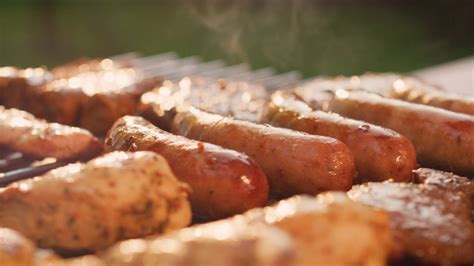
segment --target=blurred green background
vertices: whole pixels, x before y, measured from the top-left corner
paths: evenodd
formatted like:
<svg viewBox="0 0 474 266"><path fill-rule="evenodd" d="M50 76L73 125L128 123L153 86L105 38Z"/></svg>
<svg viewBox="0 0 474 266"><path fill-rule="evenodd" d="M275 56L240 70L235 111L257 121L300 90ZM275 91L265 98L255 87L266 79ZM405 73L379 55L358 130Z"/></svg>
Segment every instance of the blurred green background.
<svg viewBox="0 0 474 266"><path fill-rule="evenodd" d="M248 62L254 68L272 66L281 71L300 69L306 76L321 74L357 74L367 71L410 71L474 54L474 1L452 1L444 0L422 1L358 1L252 0L229 1L221 0L206 1L178 0L173 1L117 0L74 1L34 0L0 0L0 65L35 66L42 65L53 66L82 56L101 57L132 51L148 55L174 50L181 56L199 55L208 60L221 58L230 63Z"/></svg>

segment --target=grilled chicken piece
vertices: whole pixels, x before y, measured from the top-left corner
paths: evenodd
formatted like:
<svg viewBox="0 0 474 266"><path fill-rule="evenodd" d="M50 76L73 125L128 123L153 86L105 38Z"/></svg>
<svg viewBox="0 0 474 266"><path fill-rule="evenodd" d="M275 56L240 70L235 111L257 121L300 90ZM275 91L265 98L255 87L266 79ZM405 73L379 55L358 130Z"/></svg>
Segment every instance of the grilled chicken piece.
<svg viewBox="0 0 474 266"><path fill-rule="evenodd" d="M14 150L39 157L53 157L61 159L65 159L83 157L89 157L97 155L102 151L102 144L91 133L86 130L54 123L49 123L41 119L37 119L32 115L26 112L15 109L6 109L0 105L0 143Z"/></svg>
<svg viewBox="0 0 474 266"><path fill-rule="evenodd" d="M8 107L14 107L24 109L39 117L55 122L83 127L98 135L104 135L116 119L124 115L135 113L140 96L145 92L155 87L160 81L154 78L145 78L141 72L134 68L123 66L109 59L104 59L100 61L94 60L86 61L82 64L77 62L49 72L43 69L35 69L19 70L12 68L0 68L0 103Z"/></svg>
<svg viewBox="0 0 474 266"><path fill-rule="evenodd" d="M385 183L367 183L363 185L355 186L348 193L349 197L355 201L385 210L391 214L391 226L395 239L395 243L399 246L394 249L394 255L407 254L419 259L423 262L443 265L466 264L474 263L474 226L471 221L470 215L471 209L464 196L431 184L411 184L383 182Z"/></svg>
<svg viewBox="0 0 474 266"><path fill-rule="evenodd" d="M36 246L28 239L23 236L19 233L11 229L5 228L0 228L0 264L3 266L33 266L34 258L36 250Z"/></svg>
<svg viewBox="0 0 474 266"><path fill-rule="evenodd" d="M208 224L193 226L153 240L130 240L117 244L103 255L106 265L164 265L168 266L177 265L283 265L301 266L312 265L385 265L387 255L392 245L387 213L351 201L342 193L329 193L318 197L298 196L282 201L274 206L252 210L242 215ZM354 246L354 237L358 238Z"/></svg>
<svg viewBox="0 0 474 266"><path fill-rule="evenodd" d="M203 265L214 266L226 265L245 266L249 265L260 266L289 266L294 260L294 247L289 235L273 227L258 225L249 225L240 220L233 219L231 220L223 220L209 224L200 225L180 230L176 233L152 240L137 239L124 241L106 251L102 258L105 265L116 266L153 266L157 265L162 266L199 266Z"/></svg>
<svg viewBox="0 0 474 266"><path fill-rule="evenodd" d="M55 169L39 177L14 183L0 190L0 226L13 228L36 242L41 247L48 247L68 251L97 250L108 246L122 239L140 237L155 233L160 233L183 227L190 223L191 215L189 204L187 200L187 187L177 181L164 158L152 152L139 152L135 153L113 152L95 159L85 164L78 163Z"/></svg>
<svg viewBox="0 0 474 266"><path fill-rule="evenodd" d="M162 86L144 94L140 101L139 112L150 121L161 128L169 130L173 118L177 109L193 106L202 110L226 116L231 116L238 119L256 122L259 111L265 102L270 96L264 87L246 82L236 82L197 77L182 79L179 83L164 82Z"/></svg>

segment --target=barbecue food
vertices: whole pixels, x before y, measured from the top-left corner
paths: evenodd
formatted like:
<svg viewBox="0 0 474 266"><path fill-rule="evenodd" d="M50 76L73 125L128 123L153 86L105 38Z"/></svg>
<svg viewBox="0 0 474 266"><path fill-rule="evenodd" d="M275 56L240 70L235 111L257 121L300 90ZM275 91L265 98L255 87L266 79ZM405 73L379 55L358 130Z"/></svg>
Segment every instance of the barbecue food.
<svg viewBox="0 0 474 266"><path fill-rule="evenodd" d="M278 91L274 94L271 101L264 109L261 122L270 124L276 126L288 128L316 135L321 135L335 138L345 143L349 148L354 156L355 163L360 181L381 181L391 179L395 181L411 181L413 176L412 171L416 166L416 154L413 146L408 139L394 131L360 121L345 118L337 114L320 111L312 111L310 107L304 103L298 100L289 92Z"/></svg>
<svg viewBox="0 0 474 266"><path fill-rule="evenodd" d="M465 95L463 96L447 92L416 77L412 76L403 76L392 73L368 73L360 76L345 77L341 76L334 78L319 78L315 80L317 84L317 88L322 91L326 90L333 91L338 89L355 90L363 90L377 93L384 96L398 99L410 102L433 106L456 112L474 115L474 97Z"/></svg>
<svg viewBox="0 0 474 266"><path fill-rule="evenodd" d="M41 247L48 247L68 251L95 250L106 247L122 239L140 237L154 233L160 233L183 227L189 224L191 217L185 186L176 180L164 158L151 152L140 152L134 153L114 152L95 159L85 164L76 163L61 167L35 178L14 183L5 188L0 189L0 226L15 229L36 242Z"/></svg>
<svg viewBox="0 0 474 266"><path fill-rule="evenodd" d="M154 240L135 239L122 242L109 249L102 257L105 265L116 266L153 266L157 265L164 266L199 266L203 265L210 266L230 265L241 266L253 265L258 266L291 266L294 259L294 249L292 241L287 234L273 227L258 225L251 226L242 221L231 219L187 228Z"/></svg>
<svg viewBox="0 0 474 266"><path fill-rule="evenodd" d="M449 190L455 193L460 193L464 194L467 200L470 201L471 209L474 209L474 185L471 180L466 177L459 176L452 173L445 172L437 170L426 168L420 168L414 171L415 177L415 181L418 183L435 185L441 188Z"/></svg>
<svg viewBox="0 0 474 266"><path fill-rule="evenodd" d="M36 250L36 248L34 244L16 231L6 228L0 228L0 261L2 266L29 266L33 265L34 257Z"/></svg>
<svg viewBox="0 0 474 266"><path fill-rule="evenodd" d="M425 83L418 79L411 77L402 77L394 82L391 90L389 94L390 97L410 102L428 105L441 108L452 111L472 115L474 115L474 97L465 95L465 96L449 93L441 90L431 85Z"/></svg>
<svg viewBox="0 0 474 266"><path fill-rule="evenodd" d="M111 129L106 140L107 148L114 150L149 150L159 153L167 159L173 171L180 180L189 184L192 189L190 200L194 212L199 216L205 216L215 218L221 218L240 213L252 208L265 205L268 195L268 181L259 166L250 158L246 155L210 144L187 139L183 137L174 135L157 128L143 118L130 116L125 116L117 121Z"/></svg>
<svg viewBox="0 0 474 266"><path fill-rule="evenodd" d="M104 256L107 265L193 265L287 265L291 266L322 265L385 265L387 255L392 245L388 216L385 212L375 210L366 206L352 202L343 193L330 193L318 197L298 196L281 202L274 206L253 210L246 213L229 219L184 229L154 240L130 240L118 244L106 252ZM357 236L357 245L354 245L354 236Z"/></svg>
<svg viewBox="0 0 474 266"><path fill-rule="evenodd" d="M27 107L25 96L27 93L27 89L31 86L41 86L54 79L52 73L43 68L34 68L20 69L12 67L0 67L0 104L10 108L15 107L21 109Z"/></svg>
<svg viewBox="0 0 474 266"><path fill-rule="evenodd" d="M86 130L54 123L49 123L43 120L35 118L34 116L26 112L15 109L6 109L0 105L0 139L0 144L21 152L39 157L53 157L61 159L65 159L83 157L89 157L97 155L101 152L102 146L98 140L91 133Z"/></svg>
<svg viewBox="0 0 474 266"><path fill-rule="evenodd" d="M188 111L178 113L174 119L172 132L194 139L211 143L246 153L260 165L268 177L271 191L279 196L285 196L303 193L311 194L327 190L346 190L351 187L354 174L354 161L348 148L342 143L332 138L312 135L286 129L267 126L207 113L191 107Z"/></svg>
<svg viewBox="0 0 474 266"><path fill-rule="evenodd" d="M463 196L431 184L411 184L383 182L385 183L367 183L363 185L354 186L347 194L354 200L372 206L383 209L390 213L392 230L395 238L395 242L398 246L395 250L408 254L424 262L443 265L466 264L474 263L474 226L471 221L470 214L471 210L469 205Z"/></svg>
<svg viewBox="0 0 474 266"><path fill-rule="evenodd" d="M147 78L137 69L120 65L109 59L104 59L99 62L95 60L89 60L82 64L76 63L48 72L43 69L35 70L0 70L0 96L0 103L8 107L14 107L24 109L39 117L64 124L79 126L87 129L97 135L104 135L116 119L124 115L135 113L140 96L145 92L155 87L160 81L155 78ZM10 98L10 94L15 95L14 100L4 100Z"/></svg>
<svg viewBox="0 0 474 266"><path fill-rule="evenodd" d="M315 80L315 83L294 89L295 94L308 103L315 109L321 108L325 110L335 112L348 117L361 120L394 130L406 136L414 145L417 153L417 159L422 165L460 173L469 174L474 173L474 128L474 116L447 111L442 109L418 104L408 103L400 100L384 98L376 94L360 91L337 90L333 92L319 92L318 84Z"/></svg>
<svg viewBox="0 0 474 266"><path fill-rule="evenodd" d="M238 119L256 122L258 112L269 97L268 92L261 86L244 82L236 82L232 81L216 80L201 77L183 78L179 83L164 82L162 86L146 93L141 97L139 111L143 116L156 125L166 130L170 128L172 120L175 114L177 109L192 106L213 113L219 114L225 116L231 116Z"/></svg>

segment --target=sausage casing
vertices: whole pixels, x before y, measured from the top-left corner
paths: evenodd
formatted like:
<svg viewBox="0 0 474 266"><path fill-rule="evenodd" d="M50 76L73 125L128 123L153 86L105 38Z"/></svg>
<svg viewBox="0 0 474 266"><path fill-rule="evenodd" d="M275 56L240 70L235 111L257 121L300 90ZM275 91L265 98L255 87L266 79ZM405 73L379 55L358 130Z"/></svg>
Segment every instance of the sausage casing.
<svg viewBox="0 0 474 266"><path fill-rule="evenodd" d="M214 218L220 218L240 213L249 209L265 205L268 197L268 182L266 176L257 164L249 157L235 151L225 149L215 145L187 139L183 137L171 134L154 126L143 118L130 116L125 116L118 120L111 129L106 140L107 148L114 150L148 150L156 152L165 157L178 179L189 184L192 190L189 198L194 212L198 215Z"/></svg>
<svg viewBox="0 0 474 266"><path fill-rule="evenodd" d="M265 172L269 180L271 192L278 195L289 195L301 193L315 193L326 190L346 190L351 187L354 174L354 161L348 148L341 142L332 138L312 135L287 129L273 127L232 119L190 108L187 112L178 112L171 127L173 132L190 138L212 143L243 152L255 159Z"/></svg>
<svg viewBox="0 0 474 266"><path fill-rule="evenodd" d="M467 115L444 110L439 108L417 104L409 103L399 100L384 98L378 95L366 92L341 90L336 92L330 103L329 110L351 118L363 120L372 123L397 131L407 137L415 146L418 161L423 165L429 166L455 172L470 174L474 173L474 116Z"/></svg>
<svg viewBox="0 0 474 266"><path fill-rule="evenodd" d="M290 95L285 95L285 93L277 92L272 97L272 101L265 109L262 116L262 122L268 123L277 126L288 128L313 134L327 136L335 138L345 143L349 148L353 154L357 171L361 181L381 181L391 179L395 181L410 181L412 178L412 171L416 166L416 153L414 147L408 139L394 131L360 121L346 118L334 113L330 113L322 111L312 111L310 107L304 103L295 99Z"/></svg>

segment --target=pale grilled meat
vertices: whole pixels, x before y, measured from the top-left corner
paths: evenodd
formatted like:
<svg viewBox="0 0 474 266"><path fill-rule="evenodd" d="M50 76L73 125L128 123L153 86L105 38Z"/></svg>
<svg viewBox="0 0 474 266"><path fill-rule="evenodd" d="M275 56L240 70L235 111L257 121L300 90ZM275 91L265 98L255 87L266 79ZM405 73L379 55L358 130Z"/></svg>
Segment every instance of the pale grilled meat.
<svg viewBox="0 0 474 266"><path fill-rule="evenodd" d="M184 229L153 240L130 240L117 244L102 256L107 265L135 265L139 266L158 265L168 266L181 265L237 265L272 266L282 265L295 266L318 265L385 265L392 243L387 213L351 201L342 193L329 193L318 197L299 196L282 201L274 206L252 210L246 213L228 219ZM354 243L354 236L357 236L357 244Z"/></svg>
<svg viewBox="0 0 474 266"><path fill-rule="evenodd" d="M134 153L114 152L97 158L85 164L77 163L58 168L38 177L14 183L5 188L0 189L0 226L15 229L34 241L41 247L46 247L69 251L96 250L104 248L122 239L141 237L151 234L165 232L187 226L192 218L187 196L187 186L177 181L164 158L152 152L138 152Z"/></svg>
<svg viewBox="0 0 474 266"><path fill-rule="evenodd" d="M98 135L104 135L116 119L124 115L135 114L140 95L161 83L157 78L145 78L141 72L134 68L121 65L109 59L101 60L86 60L82 62L78 62L48 71L42 68L21 70L10 68L0 68L0 103L6 106L24 109L39 117L55 122L83 127Z"/></svg>
<svg viewBox="0 0 474 266"><path fill-rule="evenodd" d="M471 221L470 215L471 209L464 196L432 184L413 184L384 182L382 183L371 183L355 186L348 192L349 197L355 201L385 210L390 214L391 226L397 246L394 250L394 255L406 254L416 258L423 262L443 265L466 264L474 263L474 226Z"/></svg>
<svg viewBox="0 0 474 266"><path fill-rule="evenodd" d="M218 80L200 77L194 77L190 78L184 78L180 81L176 83L165 81L162 86L144 94L141 98L140 102L139 111L142 115L153 123L164 129L169 129L173 118L177 109L193 106L199 109L225 116L231 116L237 119L256 122L258 118L258 113L263 105L270 96L264 87L246 82L241 82Z"/></svg>
<svg viewBox="0 0 474 266"><path fill-rule="evenodd" d="M0 228L0 264L3 266L33 266L36 249L35 244L28 239L23 236L19 233L11 229L7 228Z"/></svg>
<svg viewBox="0 0 474 266"><path fill-rule="evenodd" d="M26 112L15 109L6 109L0 105L0 140L0 144L8 147L14 150L38 157L52 157L62 159L66 159L84 157L89 157L97 155L102 151L102 144L87 130L55 123L49 123L41 119L37 119L32 115Z"/></svg>

